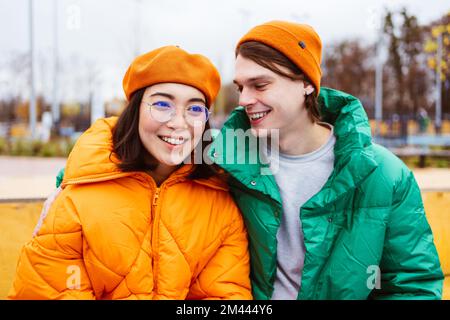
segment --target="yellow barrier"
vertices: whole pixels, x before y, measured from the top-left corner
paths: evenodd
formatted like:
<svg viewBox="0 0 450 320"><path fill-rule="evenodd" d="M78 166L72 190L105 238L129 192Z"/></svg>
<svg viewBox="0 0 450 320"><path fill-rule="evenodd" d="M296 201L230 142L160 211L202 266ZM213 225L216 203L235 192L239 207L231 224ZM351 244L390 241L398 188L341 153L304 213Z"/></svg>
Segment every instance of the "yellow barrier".
<svg viewBox="0 0 450 320"><path fill-rule="evenodd" d="M400 134L400 123L396 123L390 126L387 121L380 122L380 128L379 128L381 136L385 136L389 134ZM408 120L408 132L411 136L411 134L419 134L419 126L418 122L413 120ZM441 133L444 134L450 134L450 120L443 120L442 122ZM427 128L425 133L432 135L436 134L434 124L432 119ZM369 120L372 131L372 135L375 135L376 121L373 119Z"/></svg>
<svg viewBox="0 0 450 320"><path fill-rule="evenodd" d="M422 192L423 201L428 221L433 232L434 240L439 256L443 272L445 276L443 294L443 300L450 300L450 208L450 191L446 192Z"/></svg>
<svg viewBox="0 0 450 320"><path fill-rule="evenodd" d="M0 290L0 299L5 299L11 287L21 247L30 239L35 226L37 223L42 206L42 202L36 202L32 203L0 203Z"/></svg>
<svg viewBox="0 0 450 320"><path fill-rule="evenodd" d="M41 201L32 203L0 203L0 299L5 299L12 283L21 247L30 239L35 226L38 220L42 205ZM446 276L444 286L443 299L450 300L450 214L449 210L450 206L450 191L444 192L433 192L422 192L424 204L427 214L428 220L433 231L435 243L438 251L443 271Z"/></svg>

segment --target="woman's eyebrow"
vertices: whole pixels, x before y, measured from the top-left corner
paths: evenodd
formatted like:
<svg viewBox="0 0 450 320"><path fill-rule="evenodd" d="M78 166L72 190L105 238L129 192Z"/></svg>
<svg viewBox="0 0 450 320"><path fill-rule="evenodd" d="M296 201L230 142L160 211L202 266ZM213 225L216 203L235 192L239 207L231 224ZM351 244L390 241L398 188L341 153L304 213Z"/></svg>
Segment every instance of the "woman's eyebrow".
<svg viewBox="0 0 450 320"><path fill-rule="evenodd" d="M206 101L204 99L198 98L191 98L193 99L189 99L188 103L189 101L189 103L196 102L201 103L206 105Z"/></svg>
<svg viewBox="0 0 450 320"><path fill-rule="evenodd" d="M157 96L162 96L172 100L173 100L176 98L172 95L167 93L157 92L152 94L151 93L150 97Z"/></svg>
<svg viewBox="0 0 450 320"><path fill-rule="evenodd" d="M175 100L175 96L172 95L167 93L159 92L158 92L151 94L150 97L157 96L162 96L167 98L171 100ZM198 98L192 98L187 101L190 103L196 102L198 103L202 103L206 105L206 101L204 99Z"/></svg>

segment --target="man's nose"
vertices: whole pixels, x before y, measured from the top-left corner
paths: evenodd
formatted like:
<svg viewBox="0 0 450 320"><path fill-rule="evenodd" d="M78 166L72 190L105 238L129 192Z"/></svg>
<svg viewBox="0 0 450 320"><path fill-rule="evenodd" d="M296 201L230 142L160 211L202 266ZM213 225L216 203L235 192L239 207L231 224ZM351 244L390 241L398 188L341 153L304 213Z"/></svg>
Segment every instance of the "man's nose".
<svg viewBox="0 0 450 320"><path fill-rule="evenodd" d="M243 88L239 96L239 105L244 107L249 106L255 104L257 100L251 90L247 89L248 88Z"/></svg>

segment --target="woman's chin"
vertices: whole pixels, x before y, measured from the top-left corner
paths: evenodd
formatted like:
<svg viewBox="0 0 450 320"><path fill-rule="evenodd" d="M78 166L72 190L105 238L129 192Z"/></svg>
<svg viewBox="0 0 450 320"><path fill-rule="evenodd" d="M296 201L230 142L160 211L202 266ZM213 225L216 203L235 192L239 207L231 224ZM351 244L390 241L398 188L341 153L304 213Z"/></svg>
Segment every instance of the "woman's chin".
<svg viewBox="0 0 450 320"><path fill-rule="evenodd" d="M188 158L190 154L189 153L185 154L184 152L173 152L171 153L166 155L160 159L160 163L161 163L168 166L177 166L183 164L184 160Z"/></svg>

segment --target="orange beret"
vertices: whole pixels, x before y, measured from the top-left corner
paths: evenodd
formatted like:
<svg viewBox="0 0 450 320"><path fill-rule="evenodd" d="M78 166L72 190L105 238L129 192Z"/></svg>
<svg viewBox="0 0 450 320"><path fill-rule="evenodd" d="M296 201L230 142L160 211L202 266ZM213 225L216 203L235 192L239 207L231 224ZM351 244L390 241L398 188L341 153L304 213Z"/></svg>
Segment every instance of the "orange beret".
<svg viewBox="0 0 450 320"><path fill-rule="evenodd" d="M318 95L320 90L321 70L321 54L322 46L321 39L312 27L308 25L295 23L284 21L271 21L257 26L253 28L238 41L237 48L244 42L253 41L260 42L279 51L292 61L293 63L301 69L312 82Z"/></svg>
<svg viewBox="0 0 450 320"><path fill-rule="evenodd" d="M209 107L213 103L217 95L221 85L220 75L218 71L208 58L199 54L191 54L176 46L165 46L136 57L129 67L123 79L123 89L128 100L130 100L132 94L136 91L154 84L163 83L178 83L188 85L196 88L204 94Z"/></svg>

